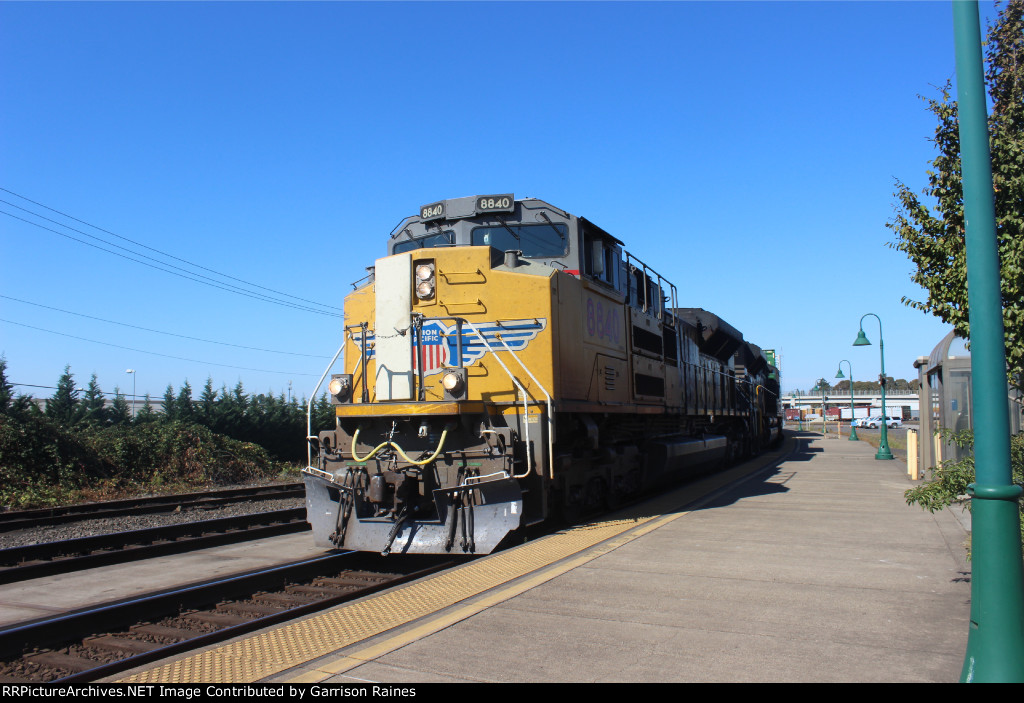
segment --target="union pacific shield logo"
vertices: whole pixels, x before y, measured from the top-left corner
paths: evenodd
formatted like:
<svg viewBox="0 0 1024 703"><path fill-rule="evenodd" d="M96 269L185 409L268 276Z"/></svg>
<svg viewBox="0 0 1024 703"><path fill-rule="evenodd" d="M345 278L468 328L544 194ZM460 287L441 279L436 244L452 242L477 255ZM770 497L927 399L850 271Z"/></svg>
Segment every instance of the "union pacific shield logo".
<svg viewBox="0 0 1024 703"><path fill-rule="evenodd" d="M464 324L460 339L455 324L447 325L436 319L423 323L420 339L416 338L415 329L406 331L413 336L413 368L417 373L422 365L424 376L436 373L446 367L457 366L459 359L459 349L461 341L462 365L467 366L475 364L488 352L488 344L495 353L510 350L517 352L523 350L546 326L546 318L527 319ZM367 359L374 359L374 332L368 332L365 342ZM353 339L358 346L364 343L361 333L353 333Z"/></svg>
<svg viewBox="0 0 1024 703"><path fill-rule="evenodd" d="M444 342L444 331L439 323L431 322L423 325L419 341L414 338L413 370L417 373L422 365L424 375L429 375L438 371L447 363L448 351Z"/></svg>

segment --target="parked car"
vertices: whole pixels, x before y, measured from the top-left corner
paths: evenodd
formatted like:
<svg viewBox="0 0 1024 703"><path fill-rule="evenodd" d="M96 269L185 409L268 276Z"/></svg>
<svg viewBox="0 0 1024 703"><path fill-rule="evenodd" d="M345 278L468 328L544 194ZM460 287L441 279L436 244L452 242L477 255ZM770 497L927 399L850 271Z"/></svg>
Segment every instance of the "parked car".
<svg viewBox="0 0 1024 703"><path fill-rule="evenodd" d="M879 427L883 424L883 416L874 416L864 419L860 426L875 429ZM888 416L884 421L887 427L891 429L903 426L902 425L902 420L896 417Z"/></svg>
<svg viewBox="0 0 1024 703"><path fill-rule="evenodd" d="M851 424L853 428L860 427L866 427L865 423L869 418L860 417L854 419Z"/></svg>

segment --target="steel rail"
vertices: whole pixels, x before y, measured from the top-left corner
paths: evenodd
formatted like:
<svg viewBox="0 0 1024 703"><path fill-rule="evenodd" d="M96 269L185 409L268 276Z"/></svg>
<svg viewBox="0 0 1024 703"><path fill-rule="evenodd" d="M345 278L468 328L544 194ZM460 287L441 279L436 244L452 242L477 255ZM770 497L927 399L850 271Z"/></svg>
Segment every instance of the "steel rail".
<svg viewBox="0 0 1024 703"><path fill-rule="evenodd" d="M130 561L231 543L308 530L305 507L296 508L150 528L5 549L0 550L0 583L6 583L126 561Z"/></svg>
<svg viewBox="0 0 1024 703"><path fill-rule="evenodd" d="M199 507L214 506L245 500L268 500L291 497L300 497L304 495L303 483L290 483L272 486L232 489L117 500L38 509L0 512L0 531L10 531L43 525L51 525L130 514L140 514L173 510L178 507Z"/></svg>
<svg viewBox="0 0 1024 703"><path fill-rule="evenodd" d="M140 618L154 618L158 614L174 613L184 608L191 607L202 597L228 598L250 593L261 588L276 588L285 580L305 575L314 576L335 565L343 565L346 557L350 558L351 552L337 553L243 573L159 591L124 600L100 604L57 616L39 619L0 629L0 657L5 658L18 655L23 649L61 643L110 629Z"/></svg>
<svg viewBox="0 0 1024 703"><path fill-rule="evenodd" d="M168 590L113 603L104 604L59 616L35 621L0 630L0 657L8 659L30 649L55 645L64 645L71 641L120 628L141 620L151 621L162 616L172 616L183 610L202 607L230 598L247 598L262 590L279 590L289 583L352 567L360 555L353 552L334 552L323 556ZM150 662L206 646L362 597L451 567L455 562L431 563L425 568L392 577L346 593L321 599L210 632L143 653L137 654L50 682L71 683L93 681Z"/></svg>

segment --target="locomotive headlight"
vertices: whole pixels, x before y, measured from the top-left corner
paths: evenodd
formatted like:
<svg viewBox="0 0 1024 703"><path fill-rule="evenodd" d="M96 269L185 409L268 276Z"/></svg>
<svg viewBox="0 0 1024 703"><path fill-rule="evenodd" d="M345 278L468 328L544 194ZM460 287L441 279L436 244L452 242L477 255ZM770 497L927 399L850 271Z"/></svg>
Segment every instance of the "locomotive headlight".
<svg viewBox="0 0 1024 703"><path fill-rule="evenodd" d="M343 401L347 399L351 392L352 386L352 376L348 374L333 376L329 384L329 394L339 401Z"/></svg>
<svg viewBox="0 0 1024 703"><path fill-rule="evenodd" d="M467 373L465 368L461 367L451 369L445 372L442 378L441 384L444 392L444 398L448 400L461 400L466 397L467 387Z"/></svg>
<svg viewBox="0 0 1024 703"><path fill-rule="evenodd" d="M457 374L449 372L445 374L443 381L444 388L449 392L456 392L462 385L462 379Z"/></svg>
<svg viewBox="0 0 1024 703"><path fill-rule="evenodd" d="M433 282L428 280L429 281L420 281L416 287L417 296L422 299L427 299L433 296L434 288Z"/></svg>
<svg viewBox="0 0 1024 703"><path fill-rule="evenodd" d="M329 385L330 393L333 395L339 395L346 389L346 385L345 381L341 378L333 378Z"/></svg>
<svg viewBox="0 0 1024 703"><path fill-rule="evenodd" d="M414 279L416 296L421 300L428 300L434 297L435 293L435 265L433 260L421 260L414 262Z"/></svg>

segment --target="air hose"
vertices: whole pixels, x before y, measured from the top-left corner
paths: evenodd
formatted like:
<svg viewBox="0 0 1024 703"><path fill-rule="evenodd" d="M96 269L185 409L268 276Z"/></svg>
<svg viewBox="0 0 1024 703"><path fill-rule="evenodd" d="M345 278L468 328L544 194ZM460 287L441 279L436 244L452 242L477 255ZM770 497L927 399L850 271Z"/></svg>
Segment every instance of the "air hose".
<svg viewBox="0 0 1024 703"><path fill-rule="evenodd" d="M446 426L443 430L437 447L433 453L425 459L419 460L414 460L409 457L398 444L390 440L387 440L376 446L370 453L363 457L361 457L357 454L355 449L361 429L358 427L352 438L352 459L358 462L363 462L372 458L382 449L389 446L393 447L406 462L418 466L423 466L434 461L443 449L450 426Z"/></svg>

